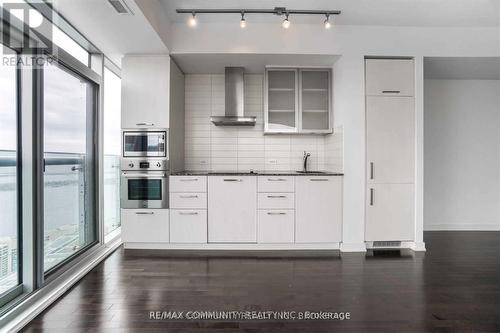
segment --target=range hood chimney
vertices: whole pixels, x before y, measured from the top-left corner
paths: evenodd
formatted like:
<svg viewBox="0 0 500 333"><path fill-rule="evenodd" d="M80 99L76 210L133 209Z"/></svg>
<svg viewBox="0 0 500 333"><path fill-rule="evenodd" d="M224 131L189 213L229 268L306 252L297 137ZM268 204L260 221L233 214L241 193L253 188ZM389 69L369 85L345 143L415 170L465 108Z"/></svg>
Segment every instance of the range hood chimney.
<svg viewBox="0 0 500 333"><path fill-rule="evenodd" d="M256 122L256 117L252 116L248 117L244 116L244 67L225 67L225 116L212 116L210 119L213 124L217 126L254 126Z"/></svg>

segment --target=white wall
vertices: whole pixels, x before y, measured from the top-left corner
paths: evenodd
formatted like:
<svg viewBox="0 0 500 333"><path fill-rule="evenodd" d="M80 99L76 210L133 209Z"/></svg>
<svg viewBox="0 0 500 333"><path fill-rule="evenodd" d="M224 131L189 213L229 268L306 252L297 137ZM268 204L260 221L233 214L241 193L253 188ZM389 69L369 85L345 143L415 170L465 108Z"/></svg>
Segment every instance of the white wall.
<svg viewBox="0 0 500 333"><path fill-rule="evenodd" d="M172 25L168 33L171 37L170 49L172 53L205 53L318 54L341 55L340 59L334 64L334 126L342 126L344 135L344 180L343 251L362 251L364 247L365 173L365 117L364 94L364 56L415 56L416 72L416 201L415 249L424 249L423 238L423 67L423 56L460 56L465 57L500 56L500 28L442 27L336 26L328 32L317 24L294 24L286 31L277 24L254 24L243 30L233 24L215 23L206 24L192 30L183 23Z"/></svg>
<svg viewBox="0 0 500 333"><path fill-rule="evenodd" d="M424 85L425 97L424 101L425 137L424 145L425 153L424 204L424 230L500 230L500 80L425 80Z"/></svg>
<svg viewBox="0 0 500 333"><path fill-rule="evenodd" d="M224 115L224 75L210 75L186 75L185 86L185 120L186 126L185 137L185 166L187 170L236 170L240 171L259 170L302 170L303 150L312 153L308 164L309 170L325 170L342 172L342 135L341 130L333 135L309 135L305 136L291 135L263 135L263 75L255 74L245 75L245 115L258 117L255 127L219 127L212 124L209 119L211 115Z"/></svg>

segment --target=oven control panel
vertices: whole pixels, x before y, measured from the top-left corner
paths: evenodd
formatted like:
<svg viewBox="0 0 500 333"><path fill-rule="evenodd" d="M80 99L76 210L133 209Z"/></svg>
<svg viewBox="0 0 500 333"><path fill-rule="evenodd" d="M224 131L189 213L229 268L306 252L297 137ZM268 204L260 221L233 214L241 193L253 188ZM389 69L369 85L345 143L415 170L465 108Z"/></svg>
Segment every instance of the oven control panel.
<svg viewBox="0 0 500 333"><path fill-rule="evenodd" d="M147 171L165 171L169 170L169 161L165 159L153 159L149 158L147 159L133 158L135 159L129 158L123 158L121 161L121 170Z"/></svg>

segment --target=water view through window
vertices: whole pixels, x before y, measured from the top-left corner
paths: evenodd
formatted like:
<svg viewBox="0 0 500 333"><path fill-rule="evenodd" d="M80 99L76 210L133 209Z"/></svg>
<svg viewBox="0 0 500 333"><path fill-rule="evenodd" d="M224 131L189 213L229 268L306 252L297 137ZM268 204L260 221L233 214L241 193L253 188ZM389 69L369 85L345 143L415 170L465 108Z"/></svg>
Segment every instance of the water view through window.
<svg viewBox="0 0 500 333"><path fill-rule="evenodd" d="M17 201L17 161L16 154L17 144L16 140L17 134L16 85L16 69L14 66L0 65L0 295L18 285L18 230ZM3 58L5 48L0 43L0 58Z"/></svg>
<svg viewBox="0 0 500 333"><path fill-rule="evenodd" d="M94 205L91 197L93 144L92 139L92 113L88 106L92 104L92 90L89 83L74 75L60 67L53 65L47 65L44 71L44 194L44 270L46 271L63 261L95 240L95 220L92 210Z"/></svg>

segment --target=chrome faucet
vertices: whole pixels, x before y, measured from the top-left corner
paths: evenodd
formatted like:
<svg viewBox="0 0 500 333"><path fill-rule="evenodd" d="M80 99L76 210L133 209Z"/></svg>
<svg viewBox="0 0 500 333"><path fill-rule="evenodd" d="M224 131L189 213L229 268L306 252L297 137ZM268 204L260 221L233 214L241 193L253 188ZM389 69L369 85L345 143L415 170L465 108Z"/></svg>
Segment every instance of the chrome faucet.
<svg viewBox="0 0 500 333"><path fill-rule="evenodd" d="M306 152L307 151L304 151L303 160L303 171L306 172L307 172L307 164L308 156L309 158L311 154Z"/></svg>

